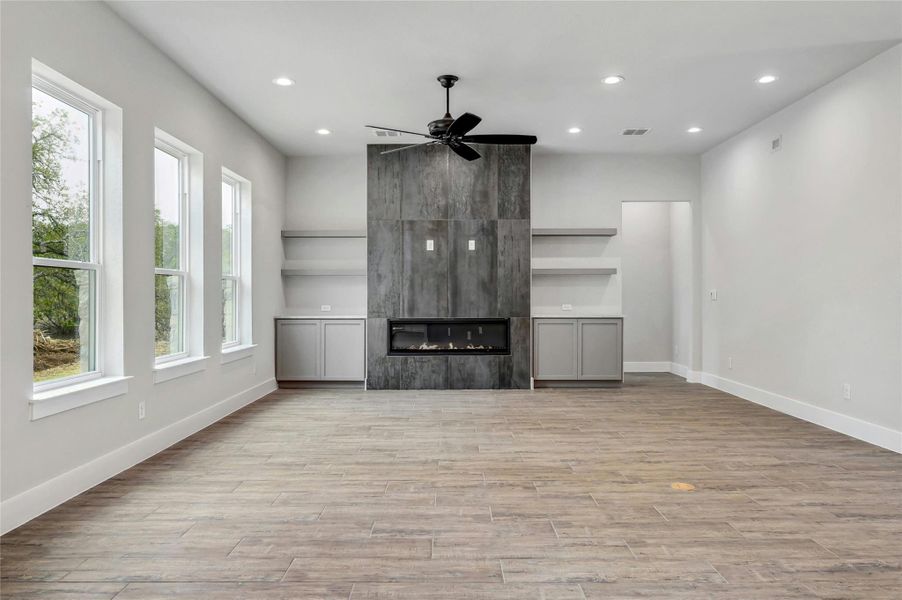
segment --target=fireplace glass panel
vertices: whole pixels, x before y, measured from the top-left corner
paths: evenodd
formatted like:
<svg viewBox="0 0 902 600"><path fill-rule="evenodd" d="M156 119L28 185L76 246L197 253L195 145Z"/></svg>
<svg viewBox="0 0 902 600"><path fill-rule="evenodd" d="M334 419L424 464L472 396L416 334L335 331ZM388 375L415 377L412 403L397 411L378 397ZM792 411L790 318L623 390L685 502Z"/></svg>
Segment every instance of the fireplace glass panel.
<svg viewBox="0 0 902 600"><path fill-rule="evenodd" d="M389 354L510 354L509 319L398 319L388 321Z"/></svg>

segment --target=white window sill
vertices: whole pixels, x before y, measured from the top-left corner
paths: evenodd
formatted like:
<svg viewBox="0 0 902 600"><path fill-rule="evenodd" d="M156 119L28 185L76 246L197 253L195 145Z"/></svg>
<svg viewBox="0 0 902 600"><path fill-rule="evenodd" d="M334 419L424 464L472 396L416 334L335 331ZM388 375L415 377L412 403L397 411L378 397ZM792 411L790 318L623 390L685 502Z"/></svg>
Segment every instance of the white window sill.
<svg viewBox="0 0 902 600"><path fill-rule="evenodd" d="M206 366L206 361L210 356L194 356L183 359L176 360L155 365L153 375L153 379L155 384L167 381L185 376L205 370Z"/></svg>
<svg viewBox="0 0 902 600"><path fill-rule="evenodd" d="M32 414L31 419L36 420L65 411L127 393L128 389L128 380L133 378L129 376L113 376L94 379L86 382L35 393L31 401Z"/></svg>
<svg viewBox="0 0 902 600"><path fill-rule="evenodd" d="M257 346L256 344L247 344L245 345L239 345L223 348L221 352L221 364L227 364L246 358L253 356L254 350Z"/></svg>

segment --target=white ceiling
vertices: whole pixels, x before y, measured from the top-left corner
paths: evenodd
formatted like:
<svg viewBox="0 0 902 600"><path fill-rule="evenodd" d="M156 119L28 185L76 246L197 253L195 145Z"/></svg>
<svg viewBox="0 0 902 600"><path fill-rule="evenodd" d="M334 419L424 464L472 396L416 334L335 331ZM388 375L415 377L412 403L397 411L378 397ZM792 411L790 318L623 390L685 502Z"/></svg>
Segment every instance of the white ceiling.
<svg viewBox="0 0 902 600"><path fill-rule="evenodd" d="M287 155L350 154L377 140L363 125L374 124L419 131L444 112L443 92L434 77L447 72L462 77L452 92L452 115L467 111L480 115L484 122L472 133L517 133L538 135L540 152L696 153L704 151L902 40L902 2L702 2L518 3L508 2L376 3L378 2L110 2L113 8ZM637 138L620 137L621 128L651 127L649 135ZM602 85L601 77L621 72L627 80L618 86ZM297 80L296 86L281 89L270 82L281 74ZM779 74L779 82L763 87L754 80L763 73ZM693 124L705 129L693 136L684 131ZM571 125L583 128L578 136L565 132ZM329 137L315 134L318 127L334 131Z"/></svg>

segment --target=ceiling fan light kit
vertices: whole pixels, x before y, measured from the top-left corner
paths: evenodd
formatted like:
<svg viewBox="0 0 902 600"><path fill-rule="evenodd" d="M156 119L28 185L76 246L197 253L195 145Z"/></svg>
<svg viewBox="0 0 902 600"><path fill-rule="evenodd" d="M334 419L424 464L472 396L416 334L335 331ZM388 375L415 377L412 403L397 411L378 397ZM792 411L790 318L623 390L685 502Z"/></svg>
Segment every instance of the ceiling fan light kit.
<svg viewBox="0 0 902 600"><path fill-rule="evenodd" d="M428 138L430 141L404 146L381 152L387 154L425 145L444 144L459 156L469 161L480 159L480 154L468 144L527 145L534 145L537 141L537 137L528 135L514 135L498 134L466 135L483 120L477 115L466 112L454 119L450 113L450 89L460 79L454 75L440 75L437 79L446 92L446 111L443 117L430 122L427 126L429 134L415 132L373 125L365 125L369 128L392 131Z"/></svg>

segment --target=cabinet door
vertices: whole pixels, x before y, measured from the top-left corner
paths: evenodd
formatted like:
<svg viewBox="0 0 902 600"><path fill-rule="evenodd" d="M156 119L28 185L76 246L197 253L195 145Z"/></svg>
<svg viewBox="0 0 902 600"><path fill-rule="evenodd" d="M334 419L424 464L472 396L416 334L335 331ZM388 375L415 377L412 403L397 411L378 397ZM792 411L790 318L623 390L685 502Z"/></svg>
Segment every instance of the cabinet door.
<svg viewBox="0 0 902 600"><path fill-rule="evenodd" d="M622 380L622 319L588 319L579 321L579 379L594 380Z"/></svg>
<svg viewBox="0 0 902 600"><path fill-rule="evenodd" d="M534 378L542 380L568 380L577 379L577 319L535 319L534 324Z"/></svg>
<svg viewBox="0 0 902 600"><path fill-rule="evenodd" d="M322 328L323 346L323 380L363 381L365 377L365 332L366 328L364 320L324 320Z"/></svg>
<svg viewBox="0 0 902 600"><path fill-rule="evenodd" d="M285 381L302 380L315 380L321 378L321 353L320 348L321 322L317 320L278 320L277 324L276 357L276 374L277 380Z"/></svg>

